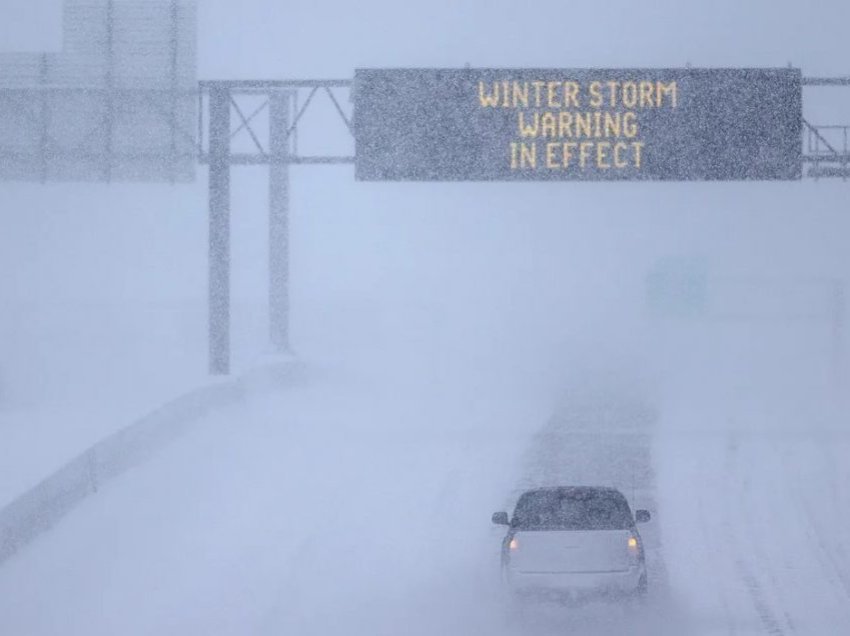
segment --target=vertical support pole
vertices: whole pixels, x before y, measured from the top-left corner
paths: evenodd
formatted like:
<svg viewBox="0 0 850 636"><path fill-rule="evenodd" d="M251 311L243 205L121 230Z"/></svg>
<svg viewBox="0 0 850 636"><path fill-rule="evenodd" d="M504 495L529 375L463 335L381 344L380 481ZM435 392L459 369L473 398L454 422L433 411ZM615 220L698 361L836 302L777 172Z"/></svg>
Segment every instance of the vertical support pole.
<svg viewBox="0 0 850 636"><path fill-rule="evenodd" d="M40 62L40 81L42 88L40 92L40 141L39 145L40 163L40 176L42 185L46 182L48 174L48 140L50 116L49 103L51 97L47 90L44 89L48 80L48 58L46 53L41 55Z"/></svg>
<svg viewBox="0 0 850 636"><path fill-rule="evenodd" d="M105 98L104 141L103 175L106 182L112 182L113 144L115 120L115 52L114 29L115 25L114 14L114 0L108 0L106 8L106 59Z"/></svg>
<svg viewBox="0 0 850 636"><path fill-rule="evenodd" d="M227 375L230 371L230 120L231 100L229 88L213 84L209 94L209 306L209 357L210 373L214 375Z"/></svg>
<svg viewBox="0 0 850 636"><path fill-rule="evenodd" d="M285 353L289 351L289 317L290 311L289 284L289 142L290 110L294 91L272 91L269 96L270 130L270 145L271 159L269 181L269 295L270 339L272 348L275 353Z"/></svg>
<svg viewBox="0 0 850 636"><path fill-rule="evenodd" d="M198 98L197 109L198 117L197 124L198 128L197 147L197 152L202 155L204 152L204 144L205 140L204 135L204 90L198 90Z"/></svg>
<svg viewBox="0 0 850 636"><path fill-rule="evenodd" d="M178 0L172 0L170 11L170 31L169 36L170 44L170 100L169 119L170 133L169 182L174 183L178 163L177 132L178 93L179 79L178 73L179 11Z"/></svg>
<svg viewBox="0 0 850 636"><path fill-rule="evenodd" d="M833 371L836 385L839 390L843 390L844 378L845 360L844 341L846 300L845 293L845 283L842 279L834 282L833 291L832 326L833 366Z"/></svg>

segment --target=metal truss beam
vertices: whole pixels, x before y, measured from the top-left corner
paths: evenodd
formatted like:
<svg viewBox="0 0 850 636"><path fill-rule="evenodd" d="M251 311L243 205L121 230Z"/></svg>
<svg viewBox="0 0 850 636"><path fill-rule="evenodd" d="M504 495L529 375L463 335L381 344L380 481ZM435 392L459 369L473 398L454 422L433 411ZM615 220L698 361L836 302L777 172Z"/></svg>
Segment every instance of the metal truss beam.
<svg viewBox="0 0 850 636"><path fill-rule="evenodd" d="M239 166L278 165L284 164L307 165L328 165L353 164L355 160L355 156L294 156L276 157L269 155L263 155L248 153L232 153L229 159L230 165ZM206 153L198 158L201 164L209 164L210 159L209 154Z"/></svg>
<svg viewBox="0 0 850 636"><path fill-rule="evenodd" d="M821 78L813 77L803 78L802 82L804 86L850 86L850 77L823 77Z"/></svg>
<svg viewBox="0 0 850 636"><path fill-rule="evenodd" d="M198 159L201 164L209 164L209 154L205 146L204 133L210 91L227 90L231 100L231 106L237 117L238 125L230 132L232 141L243 135L247 136L256 152L233 150L228 157L232 165L250 166L291 164L316 165L350 164L354 162L354 155L302 156L297 153L297 143L300 122L313 105L318 94L324 94L328 98L345 130L353 137L352 117L346 112L334 89L352 89L353 80L243 80L203 81L199 83L199 119L198 128L199 154ZM284 141L292 146L287 153L269 153L271 141L267 130L258 130L256 121L259 116L269 110L269 104L274 95L284 90L290 91L294 98L293 116L289 118ZM306 89L306 99L298 106L299 89ZM261 103L245 103L260 97Z"/></svg>
<svg viewBox="0 0 850 636"><path fill-rule="evenodd" d="M305 79L301 80L225 80L199 81L200 91L207 91L214 87L228 88L233 95L240 92L263 91L282 89L323 87L338 88L349 88L353 86L353 79Z"/></svg>

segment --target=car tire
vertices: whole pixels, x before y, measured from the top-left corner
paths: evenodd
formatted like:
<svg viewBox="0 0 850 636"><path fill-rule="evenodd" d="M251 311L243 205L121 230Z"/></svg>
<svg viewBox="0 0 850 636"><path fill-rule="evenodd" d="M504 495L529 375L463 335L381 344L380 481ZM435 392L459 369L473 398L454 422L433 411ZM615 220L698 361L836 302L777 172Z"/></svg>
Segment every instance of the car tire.
<svg viewBox="0 0 850 636"><path fill-rule="evenodd" d="M648 578L645 572L640 578L636 590L636 596L640 598L645 598L648 594L649 587L648 584Z"/></svg>

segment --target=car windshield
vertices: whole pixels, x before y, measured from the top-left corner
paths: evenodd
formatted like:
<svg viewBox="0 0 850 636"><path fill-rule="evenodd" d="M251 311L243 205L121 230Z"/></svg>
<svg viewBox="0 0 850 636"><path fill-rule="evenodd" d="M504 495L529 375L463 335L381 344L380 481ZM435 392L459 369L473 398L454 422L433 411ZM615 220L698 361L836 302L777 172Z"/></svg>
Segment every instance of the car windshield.
<svg viewBox="0 0 850 636"><path fill-rule="evenodd" d="M512 524L515 528L523 530L610 530L627 529L632 526L632 516L628 505L624 498L616 492L593 490L540 490L523 494L517 504Z"/></svg>

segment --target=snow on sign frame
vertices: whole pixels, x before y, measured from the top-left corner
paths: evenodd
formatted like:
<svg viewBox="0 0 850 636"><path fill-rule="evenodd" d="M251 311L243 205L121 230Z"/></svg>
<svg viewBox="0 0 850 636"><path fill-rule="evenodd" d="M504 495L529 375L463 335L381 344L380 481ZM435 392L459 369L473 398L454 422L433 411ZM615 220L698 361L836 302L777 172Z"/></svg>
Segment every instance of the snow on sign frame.
<svg viewBox="0 0 850 636"><path fill-rule="evenodd" d="M794 180L802 178L802 75L800 69L357 69L354 86L354 126L356 149L356 176L358 180L445 181L538 180Z"/></svg>

